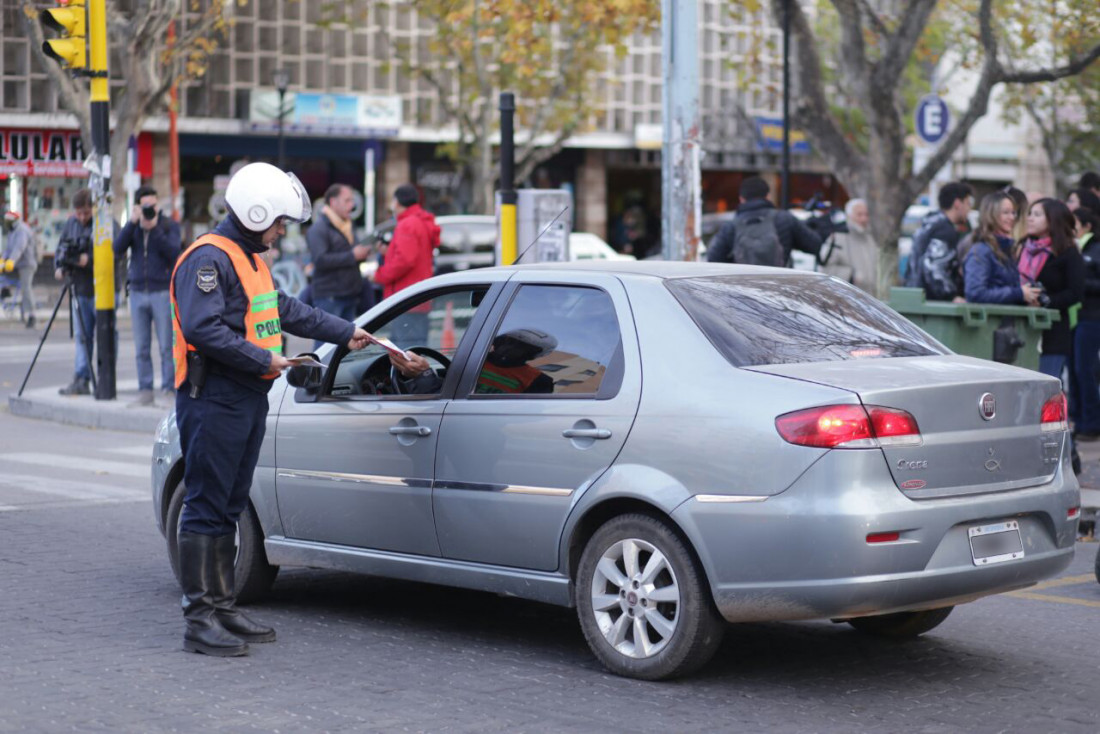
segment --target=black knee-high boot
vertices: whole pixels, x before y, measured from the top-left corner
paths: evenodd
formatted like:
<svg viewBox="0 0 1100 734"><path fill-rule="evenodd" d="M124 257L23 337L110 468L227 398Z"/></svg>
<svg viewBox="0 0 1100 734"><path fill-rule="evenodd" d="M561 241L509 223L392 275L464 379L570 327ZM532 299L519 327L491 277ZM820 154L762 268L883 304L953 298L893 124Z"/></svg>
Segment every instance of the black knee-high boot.
<svg viewBox="0 0 1100 734"><path fill-rule="evenodd" d="M247 643L227 630L217 618L214 602L215 594L215 538L203 534L180 532L178 538L180 576L183 593L182 605L186 624L183 647L187 651L222 657L246 655L248 651Z"/></svg>
<svg viewBox="0 0 1100 734"><path fill-rule="evenodd" d="M223 627L235 635L248 642L262 643L275 641L276 633L273 628L256 623L237 609L236 604L234 569L236 550L234 535L229 534L214 538L213 602L216 610L216 617Z"/></svg>

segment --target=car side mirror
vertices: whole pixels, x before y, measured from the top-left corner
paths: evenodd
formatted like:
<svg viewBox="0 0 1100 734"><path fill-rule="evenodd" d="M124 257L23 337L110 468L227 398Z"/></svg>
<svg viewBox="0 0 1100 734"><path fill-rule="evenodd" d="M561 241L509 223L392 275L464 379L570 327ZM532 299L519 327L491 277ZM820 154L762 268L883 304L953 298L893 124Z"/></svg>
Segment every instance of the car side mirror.
<svg viewBox="0 0 1100 734"><path fill-rule="evenodd" d="M310 353L303 353L291 359L307 359L312 364L298 364L291 367L287 373L287 381L289 385L309 391L315 391L321 388L323 369L316 354Z"/></svg>
<svg viewBox="0 0 1100 734"><path fill-rule="evenodd" d="M296 388L303 388L307 390L316 390L320 388L322 383L322 368L302 365L291 367L287 373L287 382L292 386Z"/></svg>

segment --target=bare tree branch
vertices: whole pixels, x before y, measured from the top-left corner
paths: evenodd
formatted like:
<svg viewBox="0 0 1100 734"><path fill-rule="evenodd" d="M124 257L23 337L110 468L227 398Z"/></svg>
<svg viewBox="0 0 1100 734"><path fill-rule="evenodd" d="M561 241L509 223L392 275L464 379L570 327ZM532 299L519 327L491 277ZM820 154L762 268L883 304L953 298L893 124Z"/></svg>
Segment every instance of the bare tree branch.
<svg viewBox="0 0 1100 734"><path fill-rule="evenodd" d="M871 96L871 87L870 68L867 60L859 7L856 0L831 0L838 13L841 33L839 51L840 55L841 77L846 83L847 90L853 99L863 101Z"/></svg>
<svg viewBox="0 0 1100 734"><path fill-rule="evenodd" d="M1100 57L1100 42L1086 54L1064 65L1053 68L1007 73L1002 73L999 80L1006 83L1015 83L1026 84L1055 81L1062 78L1076 75L1082 72Z"/></svg>
<svg viewBox="0 0 1100 734"><path fill-rule="evenodd" d="M875 88L893 89L898 82L928 22L929 18L938 0L910 0L894 34L888 40L883 55L876 64L873 76Z"/></svg>
<svg viewBox="0 0 1100 734"><path fill-rule="evenodd" d="M891 34L882 19L871 5L869 0L856 0L864 17L869 19L876 35L882 38L888 37Z"/></svg>

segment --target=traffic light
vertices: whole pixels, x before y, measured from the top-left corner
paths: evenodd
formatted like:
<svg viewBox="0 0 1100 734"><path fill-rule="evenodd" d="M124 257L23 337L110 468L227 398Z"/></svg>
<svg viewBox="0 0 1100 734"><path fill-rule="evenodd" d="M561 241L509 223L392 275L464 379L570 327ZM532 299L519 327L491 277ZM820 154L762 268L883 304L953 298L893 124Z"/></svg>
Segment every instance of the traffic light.
<svg viewBox="0 0 1100 734"><path fill-rule="evenodd" d="M47 56L72 69L84 69L87 64L86 41L86 22L84 0L58 0L62 7L40 11L40 20L45 27L63 34L61 38L44 41L43 50Z"/></svg>

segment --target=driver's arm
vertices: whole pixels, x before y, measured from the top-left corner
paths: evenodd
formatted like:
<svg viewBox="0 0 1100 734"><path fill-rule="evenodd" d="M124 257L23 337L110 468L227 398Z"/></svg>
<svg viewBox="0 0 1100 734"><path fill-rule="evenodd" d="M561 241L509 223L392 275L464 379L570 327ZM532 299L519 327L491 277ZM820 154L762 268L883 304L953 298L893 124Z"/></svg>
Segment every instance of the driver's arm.
<svg viewBox="0 0 1100 734"><path fill-rule="evenodd" d="M431 367L428 361L423 356L410 352L405 352L405 357L399 357L391 353L389 357L391 363L406 379L405 385L408 393L417 395L434 394L441 391L443 381Z"/></svg>

